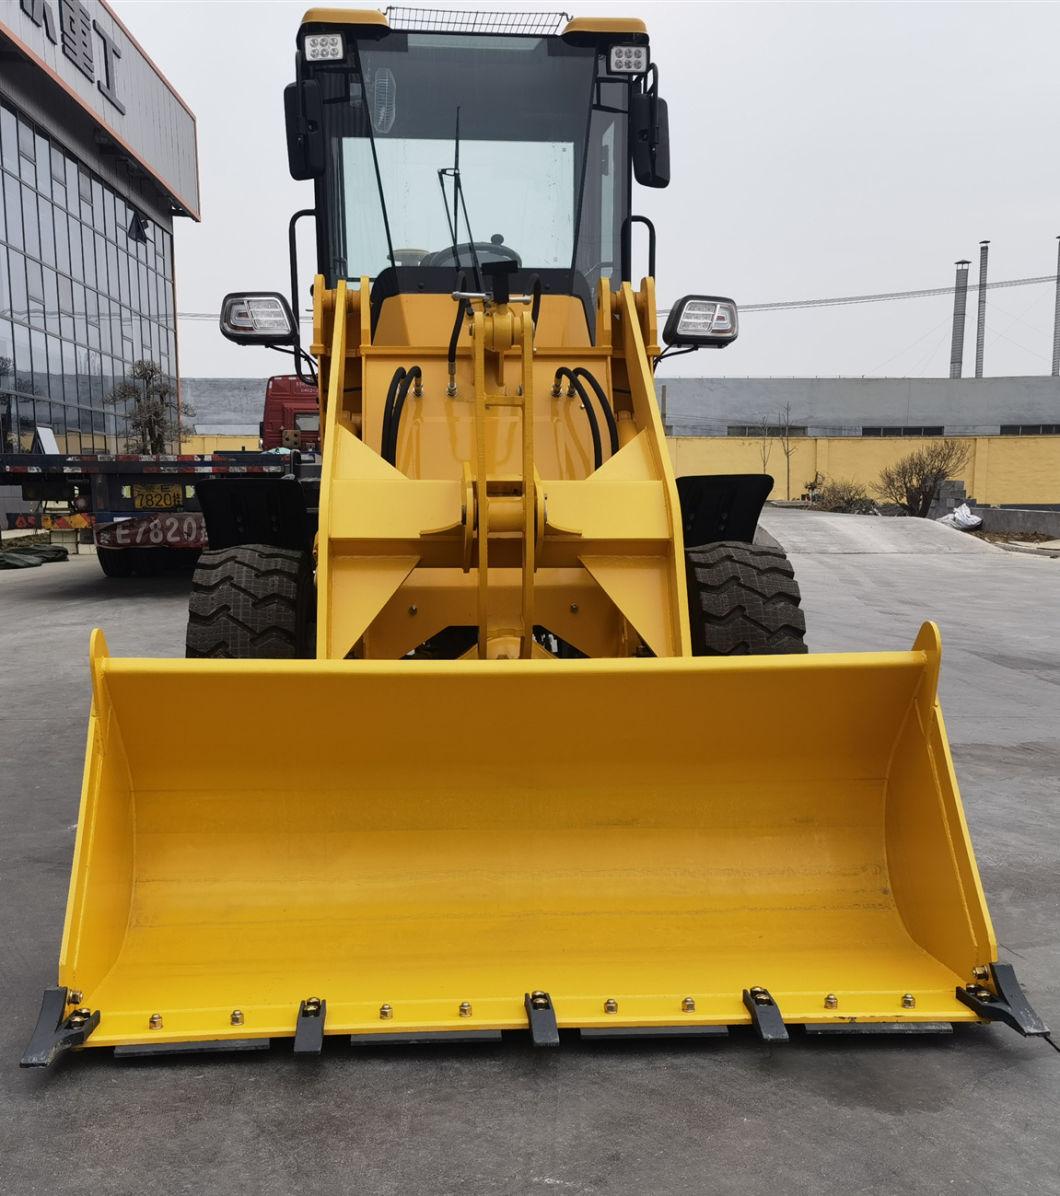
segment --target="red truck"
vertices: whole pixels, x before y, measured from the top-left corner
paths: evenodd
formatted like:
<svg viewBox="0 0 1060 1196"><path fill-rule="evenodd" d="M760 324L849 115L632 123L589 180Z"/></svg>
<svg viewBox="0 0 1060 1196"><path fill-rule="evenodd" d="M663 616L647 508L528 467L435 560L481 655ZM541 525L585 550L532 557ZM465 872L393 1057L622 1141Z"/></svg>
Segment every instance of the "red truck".
<svg viewBox="0 0 1060 1196"><path fill-rule="evenodd" d="M320 451L320 420L317 388L304 382L295 375L269 377L266 388L264 415L260 428L261 447L265 451L281 447L311 452Z"/></svg>

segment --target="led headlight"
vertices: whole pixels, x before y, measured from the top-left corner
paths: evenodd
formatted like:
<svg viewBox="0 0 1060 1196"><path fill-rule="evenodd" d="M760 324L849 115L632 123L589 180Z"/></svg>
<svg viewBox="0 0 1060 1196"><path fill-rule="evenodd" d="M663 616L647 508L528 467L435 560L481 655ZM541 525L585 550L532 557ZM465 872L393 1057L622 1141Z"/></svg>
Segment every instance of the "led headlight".
<svg viewBox="0 0 1060 1196"><path fill-rule="evenodd" d="M342 34L314 34L305 38L304 43L305 58L309 61L340 60L345 56Z"/></svg>
<svg viewBox="0 0 1060 1196"><path fill-rule="evenodd" d="M257 344L262 345L295 343L297 338L297 326L286 299L278 293L254 293L236 292L225 296L222 305L220 324L222 335L238 344Z"/></svg>
<svg viewBox="0 0 1060 1196"><path fill-rule="evenodd" d="M609 52L609 69L611 74L644 74L648 68L648 46L612 46Z"/></svg>
<svg viewBox="0 0 1060 1196"><path fill-rule="evenodd" d="M672 307L662 336L666 343L672 346L723 347L736 339L738 332L738 317L736 303L731 299L709 296L686 296Z"/></svg>

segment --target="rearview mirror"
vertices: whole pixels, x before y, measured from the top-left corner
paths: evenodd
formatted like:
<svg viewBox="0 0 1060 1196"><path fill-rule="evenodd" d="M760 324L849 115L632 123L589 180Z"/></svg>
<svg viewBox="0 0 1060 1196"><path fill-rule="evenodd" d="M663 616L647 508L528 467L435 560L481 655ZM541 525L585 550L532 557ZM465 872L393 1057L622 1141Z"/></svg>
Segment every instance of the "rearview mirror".
<svg viewBox="0 0 1060 1196"><path fill-rule="evenodd" d="M279 346L297 344L297 326L287 300L281 294L269 292L247 293L236 292L226 295L222 304L220 320L220 331L227 339L241 345Z"/></svg>
<svg viewBox="0 0 1060 1196"><path fill-rule="evenodd" d="M738 309L734 300L715 296L690 295L682 298L671 308L663 333L663 339L670 347L682 347L699 348L703 347L722 348L733 342L738 336Z"/></svg>
<svg viewBox="0 0 1060 1196"><path fill-rule="evenodd" d="M323 175L325 166L322 95L319 83L311 78L285 86L284 103L289 169L292 178L299 180L315 179Z"/></svg>
<svg viewBox="0 0 1060 1196"><path fill-rule="evenodd" d="M668 122L668 108L665 100L658 97L656 84L650 91L632 94L630 98L630 135L634 175L639 184L655 188L667 187L670 180L670 164Z"/></svg>

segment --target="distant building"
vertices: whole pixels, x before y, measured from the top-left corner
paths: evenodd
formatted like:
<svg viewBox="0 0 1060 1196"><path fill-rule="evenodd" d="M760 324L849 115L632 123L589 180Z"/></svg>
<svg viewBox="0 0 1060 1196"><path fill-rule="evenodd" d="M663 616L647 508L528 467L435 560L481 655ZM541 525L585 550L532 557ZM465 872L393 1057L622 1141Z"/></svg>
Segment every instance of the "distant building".
<svg viewBox="0 0 1060 1196"><path fill-rule="evenodd" d="M60 452L114 451L124 446L125 414L104 400L140 358L155 360L175 385L178 375L174 286L173 217L200 218L195 117L104 0L3 0L0 13L0 450L27 451L46 440L37 429L49 429Z"/></svg>
<svg viewBox="0 0 1060 1196"><path fill-rule="evenodd" d="M185 452L208 452L220 449L240 449L257 450L268 378L186 378L181 383L182 398L192 411L182 441Z"/></svg>
<svg viewBox="0 0 1060 1196"><path fill-rule="evenodd" d="M793 434L814 437L861 436L975 436L1060 434L1060 379L1053 377L1015 377L952 380L929 378L660 378L656 384L667 427L677 436L760 436L786 422Z"/></svg>

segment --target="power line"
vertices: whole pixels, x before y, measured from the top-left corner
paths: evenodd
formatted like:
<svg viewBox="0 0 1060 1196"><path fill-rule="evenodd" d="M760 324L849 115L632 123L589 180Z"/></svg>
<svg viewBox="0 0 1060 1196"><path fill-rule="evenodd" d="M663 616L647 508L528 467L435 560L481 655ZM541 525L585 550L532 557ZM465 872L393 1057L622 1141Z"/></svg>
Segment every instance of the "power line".
<svg viewBox="0 0 1060 1196"><path fill-rule="evenodd" d="M739 305L740 313L760 311L779 311L830 307L952 295L956 289L952 286L903 291L834 297L792 300ZM986 290L1056 283L1057 275L1047 275L1008 280L993 281L986 284ZM219 313L203 312L177 312L177 319L188 321L217 322ZM312 315L304 314L298 317L301 323L312 323ZM669 314L670 308L659 308L658 315Z"/></svg>
<svg viewBox="0 0 1060 1196"><path fill-rule="evenodd" d="M956 288L952 286L904 291L848 296L782 301L754 304L738 304L740 313L752 311L773 311L828 307L881 302L947 295L953 294ZM1057 282L1057 275L1049 275L989 282L985 285L987 290ZM658 315L667 314L670 308L659 309Z"/></svg>

